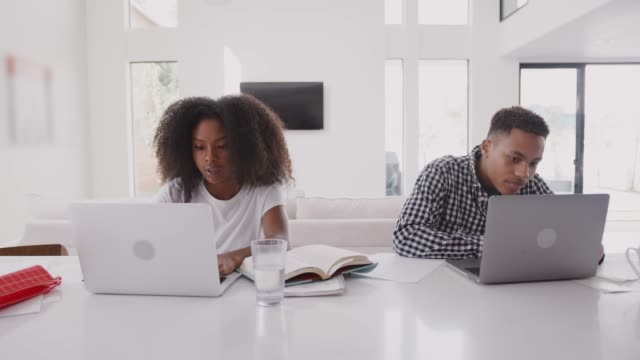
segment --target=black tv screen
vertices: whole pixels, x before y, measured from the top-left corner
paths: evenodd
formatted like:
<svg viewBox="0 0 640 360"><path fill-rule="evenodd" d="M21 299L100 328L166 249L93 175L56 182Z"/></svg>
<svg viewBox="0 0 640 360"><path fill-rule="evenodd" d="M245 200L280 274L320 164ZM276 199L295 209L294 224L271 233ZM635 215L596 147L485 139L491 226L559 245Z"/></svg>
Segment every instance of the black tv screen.
<svg viewBox="0 0 640 360"><path fill-rule="evenodd" d="M263 102L279 115L283 121L287 129L296 130L310 130L323 129L323 82L241 82L240 87L242 93L249 94Z"/></svg>

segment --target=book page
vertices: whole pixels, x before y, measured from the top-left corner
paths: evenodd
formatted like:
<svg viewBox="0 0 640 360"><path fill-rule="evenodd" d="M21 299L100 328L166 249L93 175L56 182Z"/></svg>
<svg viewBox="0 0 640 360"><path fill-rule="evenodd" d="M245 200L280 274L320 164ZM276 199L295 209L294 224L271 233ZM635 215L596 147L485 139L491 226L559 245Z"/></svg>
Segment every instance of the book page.
<svg viewBox="0 0 640 360"><path fill-rule="evenodd" d="M335 264L339 263L342 265L348 264L354 258L360 260L357 264L364 264L369 263L368 258L363 254L348 250L325 245L309 245L292 249L287 254L288 258L291 257L295 258L297 262L308 264L311 266L319 268L326 274L331 275L329 274L337 269L331 269Z"/></svg>
<svg viewBox="0 0 640 360"><path fill-rule="evenodd" d="M314 269L314 267L302 261L294 256L291 256L288 252L286 256L285 271L285 281L301 273L306 272L301 270L307 270L312 272L317 273L319 269Z"/></svg>
<svg viewBox="0 0 640 360"><path fill-rule="evenodd" d="M254 280L253 268L252 263L252 257L248 257L243 260L243 261L241 265L237 268L237 271L244 275L252 280Z"/></svg>
<svg viewBox="0 0 640 360"><path fill-rule="evenodd" d="M285 281L301 273L306 271L301 270L308 270L314 273L318 271L314 269L309 265L300 261L298 258L291 256L287 253L285 261ZM252 257L246 257L238 270L238 271L253 280L254 273L253 270L253 262Z"/></svg>

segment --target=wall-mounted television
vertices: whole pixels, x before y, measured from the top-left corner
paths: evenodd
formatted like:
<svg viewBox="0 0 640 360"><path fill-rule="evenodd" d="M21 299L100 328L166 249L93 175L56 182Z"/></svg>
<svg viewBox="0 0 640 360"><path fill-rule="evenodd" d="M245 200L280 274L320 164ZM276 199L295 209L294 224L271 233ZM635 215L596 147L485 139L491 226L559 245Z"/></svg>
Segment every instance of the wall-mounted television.
<svg viewBox="0 0 640 360"><path fill-rule="evenodd" d="M277 113L283 121L287 129L294 130L312 130L323 129L323 82L241 82L240 87L242 93L249 94L263 102Z"/></svg>

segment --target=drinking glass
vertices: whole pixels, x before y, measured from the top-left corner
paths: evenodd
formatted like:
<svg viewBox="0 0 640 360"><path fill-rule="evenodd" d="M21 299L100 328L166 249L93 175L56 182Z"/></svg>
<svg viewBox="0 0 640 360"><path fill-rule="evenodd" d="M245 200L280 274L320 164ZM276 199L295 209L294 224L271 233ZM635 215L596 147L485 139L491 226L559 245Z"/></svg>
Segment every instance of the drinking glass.
<svg viewBox="0 0 640 360"><path fill-rule="evenodd" d="M280 304L284 296L284 284L285 256L287 248L287 241L279 239L259 239L251 242L252 259L253 263L254 282L256 287L256 300L258 305L265 306L272 306Z"/></svg>

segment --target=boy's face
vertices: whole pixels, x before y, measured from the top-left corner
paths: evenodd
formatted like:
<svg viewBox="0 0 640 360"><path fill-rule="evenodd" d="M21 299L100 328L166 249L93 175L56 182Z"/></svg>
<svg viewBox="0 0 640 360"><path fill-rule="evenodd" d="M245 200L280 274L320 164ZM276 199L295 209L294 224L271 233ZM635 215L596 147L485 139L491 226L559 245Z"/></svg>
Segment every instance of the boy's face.
<svg viewBox="0 0 640 360"><path fill-rule="evenodd" d="M481 148L483 157L481 161L484 163L485 176L490 180L491 184L498 192L504 195L512 195L518 192L529 180L535 174L537 166L542 159L544 151L545 141L544 137L529 133L519 129L514 129L508 134L494 134L482 142Z"/></svg>
<svg viewBox="0 0 640 360"><path fill-rule="evenodd" d="M213 185L230 182L233 182L233 174L229 158L229 153L225 133L221 123L218 119L206 119L201 121L194 130L192 140L192 152L194 161L198 169L201 173L205 181Z"/></svg>

